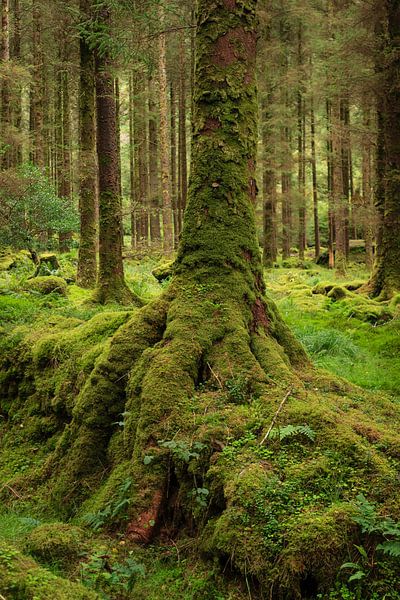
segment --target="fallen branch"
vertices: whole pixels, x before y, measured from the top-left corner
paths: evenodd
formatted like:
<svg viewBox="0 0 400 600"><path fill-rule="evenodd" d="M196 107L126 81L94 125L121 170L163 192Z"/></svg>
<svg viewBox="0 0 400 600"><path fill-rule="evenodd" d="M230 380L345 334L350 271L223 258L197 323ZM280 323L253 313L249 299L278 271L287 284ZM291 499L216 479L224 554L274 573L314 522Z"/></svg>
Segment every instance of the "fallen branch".
<svg viewBox="0 0 400 600"><path fill-rule="evenodd" d="M7 484L4 484L0 489L0 493L5 489L9 490L16 498L21 499L22 499L22 496L15 491L12 487ZM0 595L0 600L1 600L1 596Z"/></svg>
<svg viewBox="0 0 400 600"><path fill-rule="evenodd" d="M290 388L281 402L273 418L269 428L267 432L261 441L259 445L263 445L268 438L272 430L281 411L284 405L291 394L294 388Z"/></svg>

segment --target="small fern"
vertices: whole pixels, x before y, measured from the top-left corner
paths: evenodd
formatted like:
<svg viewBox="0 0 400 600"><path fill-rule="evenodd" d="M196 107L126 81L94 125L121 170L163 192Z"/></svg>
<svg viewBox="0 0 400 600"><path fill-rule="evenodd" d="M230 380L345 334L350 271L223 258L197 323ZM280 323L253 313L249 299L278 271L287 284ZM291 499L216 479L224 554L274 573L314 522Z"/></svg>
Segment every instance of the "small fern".
<svg viewBox="0 0 400 600"><path fill-rule="evenodd" d="M377 550L381 550L384 554L393 558L400 558L400 538L399 540L387 541L386 541L382 543L377 546Z"/></svg>
<svg viewBox="0 0 400 600"><path fill-rule="evenodd" d="M315 431L311 427L307 425L292 425L290 424L283 427L278 428L278 427L272 429L270 435L271 438L279 438L280 441L300 435L307 437L311 442L315 442L316 435Z"/></svg>

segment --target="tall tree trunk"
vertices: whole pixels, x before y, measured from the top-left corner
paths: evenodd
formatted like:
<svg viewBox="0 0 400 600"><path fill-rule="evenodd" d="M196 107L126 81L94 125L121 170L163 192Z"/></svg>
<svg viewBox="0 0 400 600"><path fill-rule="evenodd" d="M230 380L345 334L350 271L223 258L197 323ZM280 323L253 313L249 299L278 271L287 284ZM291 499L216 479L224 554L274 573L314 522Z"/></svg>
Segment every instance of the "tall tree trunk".
<svg viewBox="0 0 400 600"><path fill-rule="evenodd" d="M164 33L159 34L159 86L160 108L160 149L163 205L163 244L164 252L168 255L172 253L173 246L172 207L170 189L170 168L169 145L168 122L168 96L167 85L166 62L166 37ZM163 26L165 20L164 7L160 4L159 13L161 26Z"/></svg>
<svg viewBox="0 0 400 600"><path fill-rule="evenodd" d="M39 168L43 169L45 165L44 130L44 58L42 44L42 16L40 2L39 0L32 0L33 18L32 50L33 62L33 78L30 93L30 126L33 145L31 155L32 160Z"/></svg>
<svg viewBox="0 0 400 600"><path fill-rule="evenodd" d="M170 113L171 117L170 126L170 141L171 161L170 165L171 171L171 197L174 225L174 246L177 247L179 238L179 228L178 205L178 186L177 157L177 116L176 93L175 88L176 84L173 77L170 83Z"/></svg>
<svg viewBox="0 0 400 600"><path fill-rule="evenodd" d="M150 228L151 242L158 246L161 240L160 221L160 204L159 200L160 196L159 173L158 168L158 154L157 117L155 97L155 89L154 80L151 76L148 80L148 114L149 118L148 122L149 132L149 192L150 218Z"/></svg>
<svg viewBox="0 0 400 600"><path fill-rule="evenodd" d="M394 292L400 290L400 84L399 80L400 64L400 3L396 0L386 0L386 5L388 23L387 46L380 59L385 62L383 72L383 89L379 90L378 95L384 94L384 98L378 100L379 109L378 114L379 120L378 125L381 130L378 135L384 142L385 153L383 159L381 150L382 140L378 144L378 171L382 171L382 160L384 160L385 168L384 180L385 184L385 192L383 206L381 189L377 195L377 207L381 217L380 232L378 239L378 248L377 257L371 282L371 289L374 296L390 297Z"/></svg>
<svg viewBox="0 0 400 600"><path fill-rule="evenodd" d="M364 234L366 257L366 265L369 270L373 268L374 255L373 251L374 231L373 195L371 171L372 153L372 146L369 133L370 125L370 111L367 107L364 111L364 122L365 130L362 145L362 182L363 214Z"/></svg>
<svg viewBox="0 0 400 600"><path fill-rule="evenodd" d="M186 206L187 198L187 153L186 130L186 72L185 49L185 41L184 34L182 31L180 35L179 56L179 174L180 178L179 187L178 217L179 229L180 234L182 227L183 214Z"/></svg>
<svg viewBox="0 0 400 600"><path fill-rule="evenodd" d="M347 93L343 99L342 97L340 104L341 120L342 142L342 171L343 193L343 210L345 234L345 241L346 261L349 257L350 222L350 209L349 211L351 194L350 181L350 174L352 170L350 166L351 156L351 143L350 120L350 111L348 94Z"/></svg>
<svg viewBox="0 0 400 600"><path fill-rule="evenodd" d="M317 162L316 153L315 130L315 123L314 100L311 96L310 121L311 145L311 160L312 176L313 198L314 233L315 261L317 262L320 256L320 242L319 219L318 194L317 175Z"/></svg>
<svg viewBox="0 0 400 600"><path fill-rule="evenodd" d="M305 130L304 126L305 116L305 106L302 80L303 76L303 28L301 21L298 28L298 67L300 80L297 96L298 141L298 206L299 228L298 237L299 259L304 262L306 242L306 216L305 179L306 174L305 151Z"/></svg>
<svg viewBox="0 0 400 600"><path fill-rule="evenodd" d="M129 303L134 299L133 295L125 284L123 267L121 229L121 223L122 219L118 172L118 148L115 99L114 94L114 83L112 75L112 63L107 49L97 47L95 54L95 70L97 121L97 152L99 172L99 266L98 285L95 298L100 303L116 302ZM104 30L110 30L110 11L106 8L99 8L97 14L98 22Z"/></svg>
<svg viewBox="0 0 400 600"><path fill-rule="evenodd" d="M79 183L80 240L78 262L77 283L84 288L90 288L95 286L97 278L97 245L98 237L97 214L98 203L97 194L96 132L95 98L94 55L83 33L80 40L80 74L79 97ZM91 0L80 0L80 8L82 17L89 18L91 5Z"/></svg>
<svg viewBox="0 0 400 600"><path fill-rule="evenodd" d="M262 127L263 147L263 263L265 267L271 268L276 260L277 256L276 207L276 189L277 183L276 179L274 155L275 140L273 134L272 117L270 109L270 105L272 101L272 93L270 89L266 94L263 104L263 123Z"/></svg>
<svg viewBox="0 0 400 600"><path fill-rule="evenodd" d="M12 156L11 121L10 86L9 73L6 72L1 84L1 132L3 148L0 147L1 152L0 157L2 170L11 167ZM2 63L2 68L6 70L10 63L10 31L9 8L9 0L1 0L1 54L0 58Z"/></svg>
<svg viewBox="0 0 400 600"><path fill-rule="evenodd" d="M134 136L135 158L135 177L136 237L137 245L141 250L148 245L148 215L149 201L148 159L147 142L147 130L146 92L145 79L143 73L138 73L136 77L134 89Z"/></svg>
<svg viewBox="0 0 400 600"><path fill-rule="evenodd" d="M60 142L58 150L59 151L58 172L58 195L67 202L71 202L71 130L70 113L69 74L66 66L65 55L61 70L58 76L58 104L60 132L59 131ZM72 236L71 232L63 232L59 234L59 248L60 252L68 252Z"/></svg>
<svg viewBox="0 0 400 600"><path fill-rule="evenodd" d="M326 101L327 123L327 179L328 201L328 265L330 269L333 269L335 265L335 255L334 251L335 237L335 210L334 203L333 180L333 157L332 108L332 102L328 100Z"/></svg>
<svg viewBox="0 0 400 600"><path fill-rule="evenodd" d="M13 104L13 108L12 112L13 116L13 124L17 137L17 138L14 144L12 160L13 167L14 166L21 164L23 159L22 154L22 143L20 137L22 133L22 85L17 83L17 87ZM12 52L11 52L13 60L18 63L21 61L21 11L20 0L13 0L13 25Z"/></svg>
<svg viewBox="0 0 400 600"><path fill-rule="evenodd" d="M332 112L331 110L332 124L332 194L335 213L336 236L335 255L335 265L337 274L341 276L345 275L347 266L346 249L346 200L344 190L343 172L342 155L342 136L343 134L341 126L341 104L338 98L332 99Z"/></svg>
<svg viewBox="0 0 400 600"><path fill-rule="evenodd" d="M131 247L133 250L137 249L137 212L135 186L136 182L135 171L135 148L134 125L134 77L130 74L129 79L128 99L129 105L129 164L130 186L130 205L131 227Z"/></svg>

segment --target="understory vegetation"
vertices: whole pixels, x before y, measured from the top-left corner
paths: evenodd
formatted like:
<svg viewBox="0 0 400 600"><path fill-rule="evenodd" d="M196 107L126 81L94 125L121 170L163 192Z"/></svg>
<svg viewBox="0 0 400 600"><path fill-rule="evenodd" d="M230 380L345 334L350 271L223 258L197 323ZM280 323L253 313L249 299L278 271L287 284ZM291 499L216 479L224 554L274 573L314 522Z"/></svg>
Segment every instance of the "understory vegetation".
<svg viewBox="0 0 400 600"><path fill-rule="evenodd" d="M400 375L398 367L400 344L399 297L379 303L356 292L368 276L361 266L351 266L347 277L339 280L330 270L308 263L280 262L266 274L267 291L319 370L304 368L302 390L290 377L282 388L275 386L276 373L268 374L273 384L274 410L268 409L245 371L214 372L205 385L200 381L187 404L184 424L167 439L157 438L142 458L144 479L156 478L162 460L169 464L169 485L164 513L153 544L143 549L129 537L129 506L137 492L122 450L131 415L126 411L116 415L103 474L95 477L83 476L80 490L60 495L40 478L79 404L80 391L109 349L113 334L121 335L138 309L90 303L90 294L73 282L76 257L73 251L59 257L59 268L41 276L63 279L66 291L34 289L28 284L34 266L24 254L5 256L0 278L1 370L2 411L0 418L0 593L5 599L129 599L238 600L246 598L306 598L332 600L399 600L400 514L398 502L399 440L396 425L400 410ZM168 292L169 278L159 283L151 272L161 264L151 258L138 262L126 260L126 277L129 287L146 302ZM210 307L210 315L224 311L223 303ZM150 506L147 527L153 526Z"/></svg>

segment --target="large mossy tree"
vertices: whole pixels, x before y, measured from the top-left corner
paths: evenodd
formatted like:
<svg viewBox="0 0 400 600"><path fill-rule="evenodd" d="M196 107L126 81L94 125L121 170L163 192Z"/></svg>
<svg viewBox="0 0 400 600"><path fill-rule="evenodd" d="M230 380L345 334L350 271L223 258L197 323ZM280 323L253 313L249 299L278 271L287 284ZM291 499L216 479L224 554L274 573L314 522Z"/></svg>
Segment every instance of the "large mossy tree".
<svg viewBox="0 0 400 600"><path fill-rule="evenodd" d="M302 349L266 295L254 217L257 116L255 69L256 55L256 0L198 0L198 14L194 127L190 187L184 227L171 283L158 299L132 313L99 314L87 324L65 332L55 331L26 347L41 374L29 376L29 399L25 386L10 413L35 410L47 372L51 386L46 386L39 410L55 416L59 428L56 448L28 483L39 485L38 498L50 497L54 508L66 516L90 515L107 526L121 528L131 541L147 543L161 532L172 537L197 534L196 547L207 555L220 558L273 598L307 598L328 591L340 571L340 565L351 557L360 536L353 520L355 495L368 490L371 500L382 502L392 515L399 517L396 480L399 466L399 437L392 424L400 417L398 409L389 400L365 394L344 382L313 369ZM55 374L53 351L70 357ZM275 424L291 432L287 445ZM13 365L8 369L13 382L20 376ZM10 380L8 395L15 395L15 384ZM27 416L23 431L26 437L30 420ZM101 343L107 330L110 339Z"/></svg>
<svg viewBox="0 0 400 600"><path fill-rule="evenodd" d="M379 28L381 37L381 51L379 57L378 71L381 77L377 100L378 110L378 130L377 159L378 181L376 196L376 206L380 221L379 225L377 255L373 274L368 287L373 296L389 297L400 290L400 80L399 76L400 60L400 3L396 0L387 0L382 4L383 22Z"/></svg>

